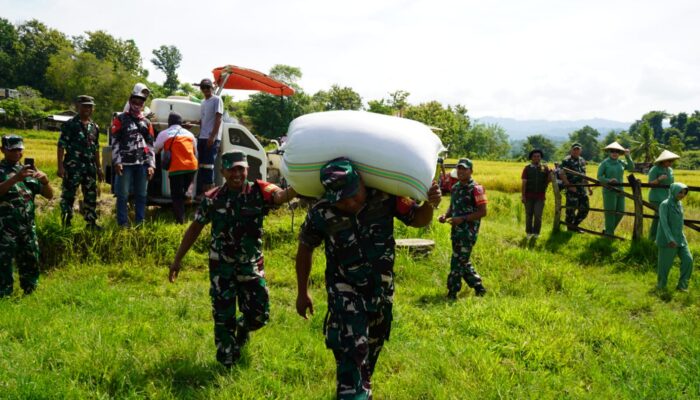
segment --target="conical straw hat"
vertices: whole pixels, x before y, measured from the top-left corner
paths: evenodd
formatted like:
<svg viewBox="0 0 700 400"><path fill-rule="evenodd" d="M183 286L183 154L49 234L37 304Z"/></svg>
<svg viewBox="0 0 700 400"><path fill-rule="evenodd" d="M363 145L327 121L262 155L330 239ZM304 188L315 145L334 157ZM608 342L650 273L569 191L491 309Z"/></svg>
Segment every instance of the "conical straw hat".
<svg viewBox="0 0 700 400"><path fill-rule="evenodd" d="M624 152L625 151L624 147L620 145L617 141L615 141L604 148L604 150L616 150Z"/></svg>
<svg viewBox="0 0 700 400"><path fill-rule="evenodd" d="M663 150L663 151L657 158L654 162L654 163L658 163L669 160L676 160L680 158L680 156L672 152L667 150Z"/></svg>

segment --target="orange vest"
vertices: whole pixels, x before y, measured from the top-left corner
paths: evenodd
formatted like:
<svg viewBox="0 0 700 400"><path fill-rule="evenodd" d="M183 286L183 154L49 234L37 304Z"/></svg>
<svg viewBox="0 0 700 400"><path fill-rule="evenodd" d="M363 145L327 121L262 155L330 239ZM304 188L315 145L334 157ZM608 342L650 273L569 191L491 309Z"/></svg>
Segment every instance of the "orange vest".
<svg viewBox="0 0 700 400"><path fill-rule="evenodd" d="M185 171L196 171L198 168L198 161L195 152L195 144L189 136L177 135L166 140L166 141L162 149L171 151L171 163L168 172Z"/></svg>

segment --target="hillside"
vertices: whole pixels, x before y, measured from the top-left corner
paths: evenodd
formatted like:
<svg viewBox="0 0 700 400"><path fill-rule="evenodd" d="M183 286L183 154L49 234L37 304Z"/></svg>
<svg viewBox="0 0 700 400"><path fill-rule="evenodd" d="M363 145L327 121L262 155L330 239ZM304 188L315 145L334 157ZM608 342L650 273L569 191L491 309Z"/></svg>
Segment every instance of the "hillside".
<svg viewBox="0 0 700 400"><path fill-rule="evenodd" d="M612 130L619 131L628 129L632 122L623 122L596 118L592 119L578 120L520 120L509 118L487 117L474 118L479 122L489 124L497 124L505 129L511 140L516 140L523 139L530 135L541 134L553 138L567 138L568 134L587 125L592 127L604 135Z"/></svg>

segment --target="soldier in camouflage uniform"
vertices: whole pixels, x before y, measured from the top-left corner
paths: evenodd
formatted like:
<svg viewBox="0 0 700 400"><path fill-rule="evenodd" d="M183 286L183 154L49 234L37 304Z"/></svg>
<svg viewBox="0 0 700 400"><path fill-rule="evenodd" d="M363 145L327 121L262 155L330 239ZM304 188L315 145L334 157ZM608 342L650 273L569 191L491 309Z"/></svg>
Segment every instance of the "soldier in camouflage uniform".
<svg viewBox="0 0 700 400"><path fill-rule="evenodd" d="M569 230L575 232L579 231L577 227L586 217L589 211L589 196L592 192L591 188L586 188L579 186L569 186L566 191L566 216L565 221ZM586 162L584 158L580 156L582 147L580 143L575 143L571 146L570 155L566 156L560 165L560 170L559 174L560 178L565 185L572 184L580 184L584 183L583 178L570 173L566 173L563 169L563 167L586 175Z"/></svg>
<svg viewBox="0 0 700 400"><path fill-rule="evenodd" d="M305 320L307 311L314 313L308 286L313 249L325 242L326 266L325 277L328 300L328 311L324 324L327 347L333 351L337 367L337 396L341 399L365 399L371 397L371 378L384 342L388 339L392 320L395 243L393 236L394 216L409 226L421 227L429 224L433 214L433 206L439 205L441 195L438 186L435 182L428 192L428 201L420 207L412 200L387 194L376 189L366 188L350 161L344 157L330 162L321 170L321 181L326 190L324 197L311 208L301 228L296 262L298 293L296 304L297 311Z"/></svg>
<svg viewBox="0 0 700 400"><path fill-rule="evenodd" d="M484 188L472 179L473 165L471 160L463 158L458 161L456 169L459 181L452 187L450 205L445 213L438 218L440 223L448 222L452 225L451 232L452 249L451 266L447 281L448 293L448 298L455 299L462 286L462 278L469 286L474 289L477 296L482 296L486 294L481 278L474 268L470 260L473 248L476 243L481 220L487 213L487 200Z"/></svg>
<svg viewBox="0 0 700 400"><path fill-rule="evenodd" d="M91 120L95 100L91 97L83 95L75 99L79 114L63 124L58 142L58 176L63 178L61 198L60 204L61 208L62 220L65 226L69 226L73 215L73 206L78 185L82 187L84 202L84 216L89 228L99 229L96 223L97 217L96 207L97 203L97 181L103 179L100 161L98 125Z"/></svg>
<svg viewBox="0 0 700 400"><path fill-rule="evenodd" d="M26 295L33 292L37 286L39 275L39 250L34 219L35 211L34 198L38 193L50 200L53 196L53 192L46 174L40 171L36 170L32 166L20 164L24 147L22 137L12 135L2 137L2 151L4 158L0 163L0 297L9 296L13 291L13 282L12 263L15 259L19 274L20 286Z"/></svg>
<svg viewBox="0 0 700 400"><path fill-rule="evenodd" d="M217 360L228 368L240 357L240 350L248 339L249 331L257 330L266 324L269 318L269 298L264 273L264 266L262 250L263 220L272 206L287 202L296 196L296 192L290 188L283 190L272 184L259 180L252 182L247 180L248 166L246 155L238 150L222 155L222 173L226 180L225 184L206 193L184 237L170 268L170 281L174 282L181 267L181 260L197 238L206 224L212 223L210 252L209 256L210 294L212 301ZM243 316L236 319L236 300Z"/></svg>

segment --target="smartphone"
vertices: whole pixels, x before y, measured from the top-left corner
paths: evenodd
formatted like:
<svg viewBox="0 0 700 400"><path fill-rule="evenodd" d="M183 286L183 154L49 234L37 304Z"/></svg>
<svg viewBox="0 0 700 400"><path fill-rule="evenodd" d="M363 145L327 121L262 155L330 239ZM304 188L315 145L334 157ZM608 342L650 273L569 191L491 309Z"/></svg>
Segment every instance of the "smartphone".
<svg viewBox="0 0 700 400"><path fill-rule="evenodd" d="M35 170L36 170L33 158L25 158L25 166L28 166L30 169Z"/></svg>

